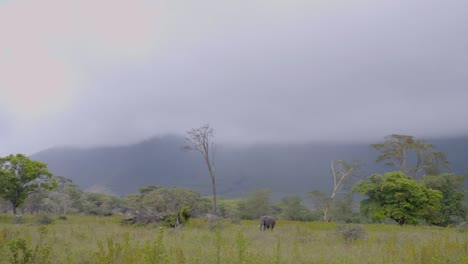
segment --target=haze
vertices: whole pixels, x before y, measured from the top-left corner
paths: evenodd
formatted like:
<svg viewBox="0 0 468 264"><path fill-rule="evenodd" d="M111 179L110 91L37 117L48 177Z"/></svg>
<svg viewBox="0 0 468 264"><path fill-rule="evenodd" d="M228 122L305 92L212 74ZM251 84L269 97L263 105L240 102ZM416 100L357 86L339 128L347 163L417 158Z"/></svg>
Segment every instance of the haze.
<svg viewBox="0 0 468 264"><path fill-rule="evenodd" d="M188 129L208 123L215 128L217 141L237 143L272 142L350 142L379 140L391 133L409 134L419 137L448 137L468 135L467 109L468 87L468 2L463 0L368 1L362 0L334 1L266 0L242 1L134 1L88 0L72 1L54 0L32 1L0 0L0 154L21 153L30 154L50 147L63 145L86 146L109 144L125 144L164 134L184 134Z"/></svg>

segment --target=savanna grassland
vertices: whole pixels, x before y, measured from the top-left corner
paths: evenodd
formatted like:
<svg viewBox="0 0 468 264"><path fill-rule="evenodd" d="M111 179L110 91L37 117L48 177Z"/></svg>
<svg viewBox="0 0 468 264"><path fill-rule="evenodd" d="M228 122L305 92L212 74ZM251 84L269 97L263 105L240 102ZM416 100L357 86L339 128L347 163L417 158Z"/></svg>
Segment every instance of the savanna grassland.
<svg viewBox="0 0 468 264"><path fill-rule="evenodd" d="M53 223L46 225L37 225L38 216L25 216L18 224L12 215L0 215L0 263L468 263L468 232L462 232L454 228L445 228L422 226L364 225L359 236L344 232L350 226L339 229L335 223L278 221L274 231L259 231L257 221L241 221L238 225L225 220L219 224L207 223L200 219L191 219L187 225L178 229L164 228L155 225L143 226L122 225L119 216L105 217L72 215L62 219L52 215Z"/></svg>

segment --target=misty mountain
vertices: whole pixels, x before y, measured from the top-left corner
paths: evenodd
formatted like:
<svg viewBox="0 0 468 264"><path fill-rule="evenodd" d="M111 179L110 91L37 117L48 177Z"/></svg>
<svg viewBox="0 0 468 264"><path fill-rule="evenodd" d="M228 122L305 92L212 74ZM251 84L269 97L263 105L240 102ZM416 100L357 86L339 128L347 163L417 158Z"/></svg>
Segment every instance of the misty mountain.
<svg viewBox="0 0 468 264"><path fill-rule="evenodd" d="M86 149L65 147L48 149L32 155L33 159L46 162L50 171L55 175L60 175L71 179L85 189L103 189L118 195L123 195L138 191L138 188L150 184L166 186L179 186L197 190L206 195L211 193L210 180L200 153L183 151L184 138L176 136L166 136L149 139L133 145L96 147ZM319 189L329 192L332 184L330 162L336 159L361 161L364 165L362 172L365 176L374 173L382 173L392 169L373 162L378 153L365 143L353 144L325 144L309 143L307 144L260 144L245 146L217 145L215 158L218 195L228 197L236 197L243 196L258 188L270 188L274 197L278 198L289 195L304 195L308 190ZM426 140L436 145L436 150L445 151L451 164L451 171L458 174L468 173L468 138Z"/></svg>

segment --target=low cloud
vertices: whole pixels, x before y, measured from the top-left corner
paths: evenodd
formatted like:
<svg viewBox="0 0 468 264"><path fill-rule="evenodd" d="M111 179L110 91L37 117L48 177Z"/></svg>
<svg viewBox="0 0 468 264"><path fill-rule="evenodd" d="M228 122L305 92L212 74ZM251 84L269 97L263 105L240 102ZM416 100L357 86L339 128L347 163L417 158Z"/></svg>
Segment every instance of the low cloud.
<svg viewBox="0 0 468 264"><path fill-rule="evenodd" d="M468 96L468 55L465 51L468 41L468 18L465 14L468 4L464 1L329 1L252 1L248 3L207 1L194 3L187 1L66 1L31 1L8 1L0 4L0 32L6 32L0 43L0 72L6 73L0 80L0 120L7 120L0 143L6 147L3 152L32 152L55 145L124 144L160 134L173 133L183 134L190 128L209 123L216 129L218 140L229 142L289 141L362 141L379 139L390 133L405 133L423 137L467 135L465 100Z"/></svg>

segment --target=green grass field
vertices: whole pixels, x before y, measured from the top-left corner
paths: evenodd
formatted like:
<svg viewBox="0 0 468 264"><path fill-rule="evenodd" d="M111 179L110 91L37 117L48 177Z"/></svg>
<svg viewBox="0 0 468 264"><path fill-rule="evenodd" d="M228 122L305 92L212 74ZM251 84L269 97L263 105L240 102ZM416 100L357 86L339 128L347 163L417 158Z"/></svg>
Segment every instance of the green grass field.
<svg viewBox="0 0 468 264"><path fill-rule="evenodd" d="M57 216L49 216L55 220L52 224L41 226L37 224L37 216L24 216L23 223L17 225L12 215L0 215L0 263L203 263L363 263L468 263L468 232L460 232L453 228L444 228L420 226L374 225L363 225L367 237L353 241L346 241L335 223L278 221L274 231L259 231L257 221L241 221L240 225L226 221L218 225L207 223L200 219L191 219L188 225L177 229L161 228L155 225L145 226L121 225L119 216L102 217L71 215L65 220L59 220Z"/></svg>

